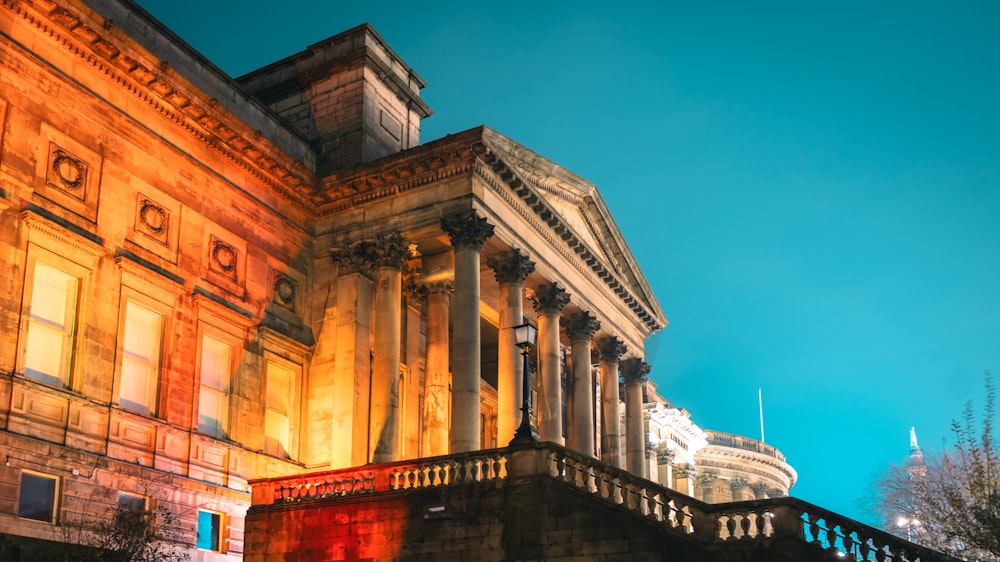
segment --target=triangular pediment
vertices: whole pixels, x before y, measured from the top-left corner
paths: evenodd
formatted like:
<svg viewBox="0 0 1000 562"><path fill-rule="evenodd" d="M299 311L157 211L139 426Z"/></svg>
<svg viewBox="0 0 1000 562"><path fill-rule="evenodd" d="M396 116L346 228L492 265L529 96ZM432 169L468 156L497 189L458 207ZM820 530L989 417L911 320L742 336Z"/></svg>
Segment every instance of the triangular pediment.
<svg viewBox="0 0 1000 562"><path fill-rule="evenodd" d="M560 231L569 233L575 245L586 248L586 253L626 286L628 290L652 316L646 322L664 327L666 319L595 185L590 182L489 128L483 127L482 140L491 152L522 182L545 202L546 211L552 213Z"/></svg>

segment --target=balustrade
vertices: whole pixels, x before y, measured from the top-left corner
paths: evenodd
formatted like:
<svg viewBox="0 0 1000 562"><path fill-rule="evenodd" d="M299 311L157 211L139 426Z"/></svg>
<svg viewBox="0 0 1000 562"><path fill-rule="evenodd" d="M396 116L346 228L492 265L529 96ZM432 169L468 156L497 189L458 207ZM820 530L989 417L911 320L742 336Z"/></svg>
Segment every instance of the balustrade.
<svg viewBox="0 0 1000 562"><path fill-rule="evenodd" d="M959 562L953 558L919 546L799 500L787 497L710 505L553 443L535 443L525 446L471 452L439 457L271 479L252 482L254 505L303 502L382 493L405 493L426 488L480 483L518 477L548 477L663 526L669 532L677 532L708 543L723 543L732 548L757 548L761 542L776 538L791 539L854 562Z"/></svg>

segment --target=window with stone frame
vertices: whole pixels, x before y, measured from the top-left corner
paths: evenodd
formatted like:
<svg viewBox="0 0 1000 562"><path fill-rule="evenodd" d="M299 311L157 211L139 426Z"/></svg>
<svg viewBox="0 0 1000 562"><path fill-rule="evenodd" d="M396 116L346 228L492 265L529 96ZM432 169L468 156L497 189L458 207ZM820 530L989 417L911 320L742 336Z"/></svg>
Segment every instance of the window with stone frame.
<svg viewBox="0 0 1000 562"><path fill-rule="evenodd" d="M78 305L79 278L40 261L33 263L30 288L28 316L23 368L25 376L53 386L69 388Z"/></svg>
<svg viewBox="0 0 1000 562"><path fill-rule="evenodd" d="M275 359L268 359L266 364L265 383L265 398L264 427L265 431L264 448L265 453L283 458L293 458L292 448L293 414L293 408L297 379L301 368L286 362L280 362Z"/></svg>
<svg viewBox="0 0 1000 562"><path fill-rule="evenodd" d="M148 510L148 498L143 495L121 491L118 493L117 504L117 509L121 511L144 512Z"/></svg>
<svg viewBox="0 0 1000 562"><path fill-rule="evenodd" d="M201 550L217 552L224 552L223 527L224 517L223 513L202 509L198 510L196 547Z"/></svg>
<svg viewBox="0 0 1000 562"><path fill-rule="evenodd" d="M200 347L199 370L198 412L197 429L201 432L219 438L228 438L228 421L229 397L233 366L234 345L217 335L202 333Z"/></svg>
<svg viewBox="0 0 1000 562"><path fill-rule="evenodd" d="M139 413L153 415L157 414L157 403L163 335L163 314L133 299L127 299L125 303L121 349L121 371L119 383L119 406Z"/></svg>
<svg viewBox="0 0 1000 562"><path fill-rule="evenodd" d="M59 482L57 477L45 474L27 471L22 471L20 480L18 498L18 516L25 519L54 523L56 519Z"/></svg>

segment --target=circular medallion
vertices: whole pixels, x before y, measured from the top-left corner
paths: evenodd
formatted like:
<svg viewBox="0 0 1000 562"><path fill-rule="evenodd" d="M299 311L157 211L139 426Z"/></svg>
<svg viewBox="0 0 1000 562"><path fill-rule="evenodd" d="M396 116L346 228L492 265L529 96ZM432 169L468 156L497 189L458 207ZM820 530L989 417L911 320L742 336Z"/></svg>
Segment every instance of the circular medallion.
<svg viewBox="0 0 1000 562"><path fill-rule="evenodd" d="M66 188L75 190L82 187L85 176L86 169L83 163L76 159L62 152L57 152L53 160L52 169L60 181Z"/></svg>
<svg viewBox="0 0 1000 562"><path fill-rule="evenodd" d="M140 207L139 216L143 225L150 233L158 235L165 231L167 224L167 217L165 211L160 207L150 201L144 201Z"/></svg>
<svg viewBox="0 0 1000 562"><path fill-rule="evenodd" d="M231 273L234 269L236 265L236 254L234 249L230 246L221 242L216 242L212 253L212 257L214 261L223 272L227 273Z"/></svg>

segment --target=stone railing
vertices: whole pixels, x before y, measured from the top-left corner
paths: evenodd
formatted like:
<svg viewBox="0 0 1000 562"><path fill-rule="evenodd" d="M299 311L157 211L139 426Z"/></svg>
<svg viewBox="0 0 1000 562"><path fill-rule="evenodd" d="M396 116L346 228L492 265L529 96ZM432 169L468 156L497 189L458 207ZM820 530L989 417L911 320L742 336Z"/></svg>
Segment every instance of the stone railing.
<svg viewBox="0 0 1000 562"><path fill-rule="evenodd" d="M708 504L552 443L533 443L520 447L488 450L438 457L252 481L252 502L254 506L282 504L377 494L402 494L426 488L475 484L511 478L534 477L550 478L659 525L667 532L678 533L725 550L757 549L778 541L826 556L858 562L954 562L958 560L799 500L788 497L719 504Z"/></svg>
<svg viewBox="0 0 1000 562"><path fill-rule="evenodd" d="M338 470L309 473L294 476L252 481L252 505L262 505L381 493L500 479L506 478L507 450L498 449L422 459L414 461L403 461Z"/></svg>
<svg viewBox="0 0 1000 562"><path fill-rule="evenodd" d="M785 463L785 456L774 447L771 446L754 439L739 435L709 430L705 432L709 444L719 446L733 448L755 452L778 459Z"/></svg>

